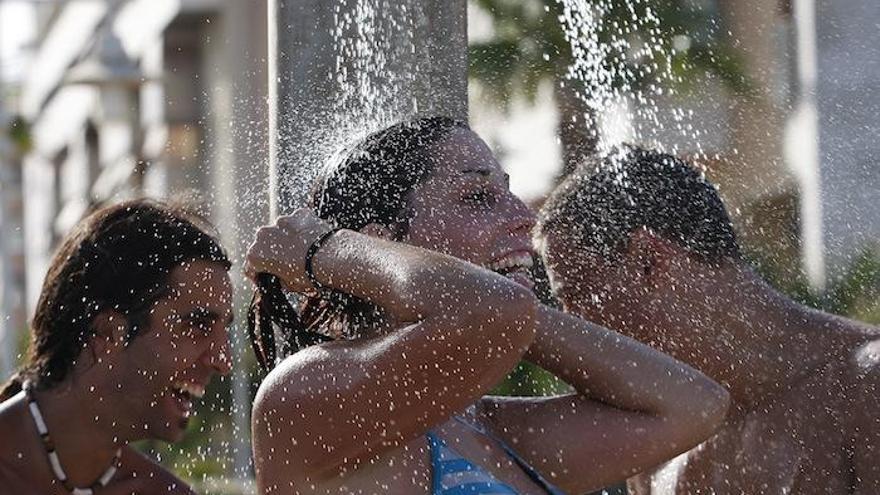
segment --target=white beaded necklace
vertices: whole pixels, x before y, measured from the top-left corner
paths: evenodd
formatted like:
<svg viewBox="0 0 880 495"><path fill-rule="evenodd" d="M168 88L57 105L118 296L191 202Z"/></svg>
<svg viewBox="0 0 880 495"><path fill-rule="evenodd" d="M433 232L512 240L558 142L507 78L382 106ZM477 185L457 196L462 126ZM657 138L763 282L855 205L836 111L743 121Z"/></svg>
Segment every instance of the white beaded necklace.
<svg viewBox="0 0 880 495"><path fill-rule="evenodd" d="M109 483L116 473L120 464L121 456L121 448L117 449L109 467L91 487L87 488L73 487L64 471L40 409L32 393L32 386L30 382L26 382L23 387L28 401L28 409L35 424L47 453L52 470L57 480L63 485L66 490L74 495L93 495L95 489L104 487Z"/></svg>

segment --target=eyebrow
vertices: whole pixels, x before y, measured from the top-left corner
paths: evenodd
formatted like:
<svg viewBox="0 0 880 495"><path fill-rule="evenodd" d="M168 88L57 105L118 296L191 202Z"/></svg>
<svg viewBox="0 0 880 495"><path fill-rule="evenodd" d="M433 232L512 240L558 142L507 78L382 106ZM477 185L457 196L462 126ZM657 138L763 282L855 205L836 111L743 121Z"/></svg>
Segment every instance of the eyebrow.
<svg viewBox="0 0 880 495"><path fill-rule="evenodd" d="M487 177L492 175L493 171L492 169L484 168L466 168L459 171L463 174L475 174L483 177Z"/></svg>
<svg viewBox="0 0 880 495"><path fill-rule="evenodd" d="M484 168L466 168L460 171L463 175L472 174L480 177L487 178L497 174L494 169ZM505 172L500 173L501 178L509 183L510 178L509 174Z"/></svg>
<svg viewBox="0 0 880 495"><path fill-rule="evenodd" d="M221 319L220 314L215 311L209 309L203 308L196 308L189 312L186 316L186 318L191 320L201 318L209 318L216 321ZM234 314L230 313L226 320L226 324L227 326L231 325L234 321Z"/></svg>

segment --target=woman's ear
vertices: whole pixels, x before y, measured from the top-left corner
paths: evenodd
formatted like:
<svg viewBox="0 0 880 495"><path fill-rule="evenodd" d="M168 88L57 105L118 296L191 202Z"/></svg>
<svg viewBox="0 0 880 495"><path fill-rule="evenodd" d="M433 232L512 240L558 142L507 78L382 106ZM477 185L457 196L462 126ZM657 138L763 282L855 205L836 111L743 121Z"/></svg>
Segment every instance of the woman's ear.
<svg viewBox="0 0 880 495"><path fill-rule="evenodd" d="M362 228L360 231L363 234L382 239L394 242L395 238L391 230L386 226L376 223L370 223Z"/></svg>

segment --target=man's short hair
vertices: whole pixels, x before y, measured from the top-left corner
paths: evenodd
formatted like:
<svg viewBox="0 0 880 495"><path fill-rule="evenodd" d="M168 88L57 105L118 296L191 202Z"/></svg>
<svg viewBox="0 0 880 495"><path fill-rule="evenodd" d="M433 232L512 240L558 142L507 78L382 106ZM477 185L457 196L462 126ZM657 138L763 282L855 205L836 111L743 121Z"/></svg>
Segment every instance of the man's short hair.
<svg viewBox="0 0 880 495"><path fill-rule="evenodd" d="M718 262L725 258L739 259L740 252L731 222L715 187L699 172L685 162L671 155L632 146L622 146L603 156L593 158L576 169L554 190L542 208L535 234L540 238L552 232L574 242L578 248L612 261L626 246L633 231L644 228L685 248L704 262Z"/></svg>

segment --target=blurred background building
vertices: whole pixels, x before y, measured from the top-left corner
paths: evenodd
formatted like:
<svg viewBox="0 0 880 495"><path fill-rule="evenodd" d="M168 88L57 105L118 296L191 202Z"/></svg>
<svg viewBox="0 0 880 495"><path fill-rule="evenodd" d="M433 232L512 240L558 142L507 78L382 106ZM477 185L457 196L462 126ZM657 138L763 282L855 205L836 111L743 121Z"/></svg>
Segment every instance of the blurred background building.
<svg viewBox="0 0 880 495"><path fill-rule="evenodd" d="M60 238L85 214L104 203L139 196L166 197L180 196L195 202L212 219L227 247L238 260L247 237L267 218L265 108L266 2L191 0L80 0L65 2L10 1L0 2L3 80L2 121L11 132L0 140L0 209L3 287L0 332L4 354L0 366L5 380L21 351L27 316L32 311L52 252ZM212 436L202 456L170 458L194 476L223 472L240 479L249 477L249 374L237 373L220 386L222 399L208 406L220 411L198 427L196 436ZM247 367L246 341L238 341L236 361ZM18 116L13 129L10 115Z"/></svg>
<svg viewBox="0 0 880 495"><path fill-rule="evenodd" d="M106 202L142 195L164 197L193 192L237 259L257 225L268 219L267 160L267 8L264 0L0 0L0 149L0 380L8 377L22 351L26 326L50 257L58 239L89 210ZM598 132L665 147L697 160L721 189L751 258L786 291L826 308L878 317L875 291L827 295L840 287L853 292L852 278L880 273L867 257L880 236L880 139L880 52L880 8L874 0L719 0L688 1L707 25L691 26L675 16L683 2L655 2L668 16L670 42L700 63L699 43L708 40L734 64L707 63L652 102L654 112L640 112L640 101L627 101L599 117ZM559 52L548 49L562 42L552 0L471 0L468 14L471 55L470 115L474 128L492 144L512 177L512 188L529 202L538 206L567 163L577 159L578 137L571 137L571 103L559 88ZM243 483L249 476L250 359L240 332L235 332L238 372L221 384L215 414L196 427L191 446L211 441L213 455L165 449L166 459L196 481L220 474ZM247 298L246 285L237 280L239 298Z"/></svg>

